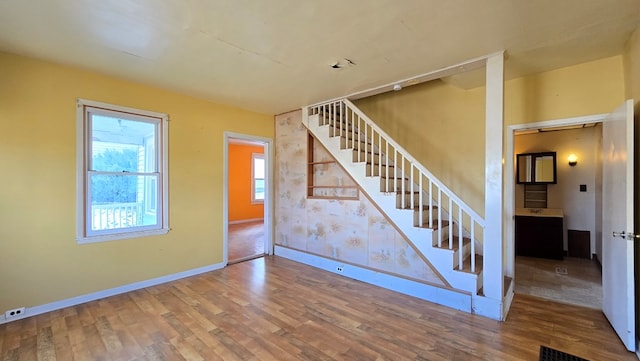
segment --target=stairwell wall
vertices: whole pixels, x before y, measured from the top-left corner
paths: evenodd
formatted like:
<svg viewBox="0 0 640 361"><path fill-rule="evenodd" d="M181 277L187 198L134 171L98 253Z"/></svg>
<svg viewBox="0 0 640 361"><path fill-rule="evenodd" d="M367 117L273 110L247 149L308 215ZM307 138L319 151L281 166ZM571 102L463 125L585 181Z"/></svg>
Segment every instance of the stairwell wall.
<svg viewBox="0 0 640 361"><path fill-rule="evenodd" d="M389 92L355 101L356 105L437 177L479 213L484 216L484 194L485 174L484 170L485 88L463 89L439 80L404 88L398 92ZM548 120L610 112L624 100L624 88L622 55L603 59L511 80L505 82L505 126Z"/></svg>

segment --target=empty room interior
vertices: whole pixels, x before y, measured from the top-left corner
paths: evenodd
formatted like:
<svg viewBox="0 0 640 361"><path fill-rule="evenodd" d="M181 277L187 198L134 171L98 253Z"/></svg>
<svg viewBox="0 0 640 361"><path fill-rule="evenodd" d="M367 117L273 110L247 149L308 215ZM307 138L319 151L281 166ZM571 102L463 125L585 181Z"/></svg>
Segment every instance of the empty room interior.
<svg viewBox="0 0 640 361"><path fill-rule="evenodd" d="M638 360L639 293L637 237L637 125L640 108L640 4L635 0L497 1L256 1L4 1L0 5L0 360Z"/></svg>

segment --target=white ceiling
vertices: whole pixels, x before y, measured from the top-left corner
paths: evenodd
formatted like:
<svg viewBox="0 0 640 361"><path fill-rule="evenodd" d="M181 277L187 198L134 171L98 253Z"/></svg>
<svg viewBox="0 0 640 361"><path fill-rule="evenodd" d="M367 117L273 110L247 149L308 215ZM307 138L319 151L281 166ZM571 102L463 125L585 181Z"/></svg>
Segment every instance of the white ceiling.
<svg viewBox="0 0 640 361"><path fill-rule="evenodd" d="M165 88L217 102L270 114L276 114L328 99L342 96L432 71L501 50L507 51L507 79L619 54L630 35L640 25L640 0L257 0L0 0L0 50L77 66ZM332 70L329 65L336 62L346 67Z"/></svg>

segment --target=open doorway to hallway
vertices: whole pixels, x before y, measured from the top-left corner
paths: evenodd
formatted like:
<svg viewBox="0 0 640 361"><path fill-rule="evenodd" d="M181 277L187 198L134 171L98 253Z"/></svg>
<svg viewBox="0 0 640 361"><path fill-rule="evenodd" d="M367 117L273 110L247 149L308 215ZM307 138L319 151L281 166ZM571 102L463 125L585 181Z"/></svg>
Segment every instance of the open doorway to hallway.
<svg viewBox="0 0 640 361"><path fill-rule="evenodd" d="M269 186L269 173L268 169L269 147L269 141L254 137L237 134L227 134L226 139L226 197L225 206L226 216L225 259L227 264L235 263L263 256L269 253L270 245L268 220Z"/></svg>
<svg viewBox="0 0 640 361"><path fill-rule="evenodd" d="M602 175L600 158L602 138L601 125L597 122L574 124L556 124L550 127L538 127L515 131L513 135L513 148L514 160L520 154L555 154L556 160L555 170L556 182L523 184L514 184L515 221L514 238L514 292L602 310L602 274L598 259L601 254L601 223ZM577 163L569 164L569 155L577 156Z"/></svg>
<svg viewBox="0 0 640 361"><path fill-rule="evenodd" d="M531 295L564 303L602 310L602 272L596 260L573 257L565 257L561 260L516 256L516 270L515 293Z"/></svg>

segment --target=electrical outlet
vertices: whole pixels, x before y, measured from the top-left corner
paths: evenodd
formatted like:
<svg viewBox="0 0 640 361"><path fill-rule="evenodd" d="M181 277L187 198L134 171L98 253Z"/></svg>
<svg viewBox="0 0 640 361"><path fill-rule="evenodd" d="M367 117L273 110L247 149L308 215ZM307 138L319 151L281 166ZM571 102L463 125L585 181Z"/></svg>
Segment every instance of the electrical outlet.
<svg viewBox="0 0 640 361"><path fill-rule="evenodd" d="M343 272L343 266L338 266L337 268L337 272Z"/></svg>
<svg viewBox="0 0 640 361"><path fill-rule="evenodd" d="M5 319L9 319L17 317L24 315L25 311L25 307L19 307L21 308L10 309L12 310L7 310L5 313Z"/></svg>

